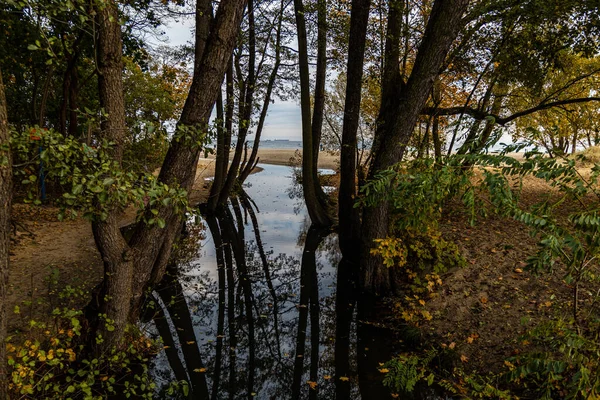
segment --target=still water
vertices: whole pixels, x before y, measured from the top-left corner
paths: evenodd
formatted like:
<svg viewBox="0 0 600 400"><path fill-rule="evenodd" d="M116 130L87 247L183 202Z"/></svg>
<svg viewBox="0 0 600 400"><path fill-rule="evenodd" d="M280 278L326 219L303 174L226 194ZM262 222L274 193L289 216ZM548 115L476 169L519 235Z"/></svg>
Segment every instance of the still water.
<svg viewBox="0 0 600 400"><path fill-rule="evenodd" d="M218 217L199 218L187 228L192 257L171 269L163 287L155 292L156 315L149 329L162 339L165 348L153 362L152 372L162 390L156 397L169 398L165 391L170 381L189 381L191 399L384 399L390 396L382 384L379 363L390 359L389 339L372 324L363 324L358 316L354 285L350 279L350 269L340 258L336 235L312 228L291 168L282 166L261 165L264 170L249 177L242 195L230 201L227 211Z"/></svg>

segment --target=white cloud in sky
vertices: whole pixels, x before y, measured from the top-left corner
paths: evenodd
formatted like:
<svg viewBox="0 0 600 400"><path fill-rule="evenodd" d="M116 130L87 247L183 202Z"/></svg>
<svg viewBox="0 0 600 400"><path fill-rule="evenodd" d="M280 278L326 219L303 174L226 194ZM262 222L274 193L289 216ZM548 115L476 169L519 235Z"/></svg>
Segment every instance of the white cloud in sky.
<svg viewBox="0 0 600 400"><path fill-rule="evenodd" d="M299 105L293 101L282 101L276 99L274 104L270 104L269 111L261 137L263 139L268 139L273 140L278 139L301 140L301 113ZM250 135L249 139L253 139L254 135Z"/></svg>
<svg viewBox="0 0 600 400"><path fill-rule="evenodd" d="M183 45L188 42L192 42L193 37L194 21L194 17L182 17L182 19L178 21L172 21L166 26L165 30L168 40L169 45L176 46Z"/></svg>

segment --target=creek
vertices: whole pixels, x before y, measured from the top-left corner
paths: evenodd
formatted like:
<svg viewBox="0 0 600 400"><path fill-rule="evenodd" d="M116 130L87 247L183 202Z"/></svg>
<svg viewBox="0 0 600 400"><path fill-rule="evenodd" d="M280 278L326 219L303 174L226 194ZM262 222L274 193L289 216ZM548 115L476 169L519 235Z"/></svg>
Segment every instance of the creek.
<svg viewBox="0 0 600 400"><path fill-rule="evenodd" d="M154 322L146 325L151 333L161 338L164 348L153 361L152 373L160 388L159 398L169 398L165 392L171 381L189 381L189 399L382 399L391 398L388 390L382 385L381 363L392 357L389 332L375 324L360 322L350 264L341 260L336 235L311 227L294 171L288 166L260 165L264 170L249 177L241 195L230 200L229 207L217 217L200 217L188 222L186 232L189 247L187 260L171 266L162 286L154 294L156 304Z"/></svg>

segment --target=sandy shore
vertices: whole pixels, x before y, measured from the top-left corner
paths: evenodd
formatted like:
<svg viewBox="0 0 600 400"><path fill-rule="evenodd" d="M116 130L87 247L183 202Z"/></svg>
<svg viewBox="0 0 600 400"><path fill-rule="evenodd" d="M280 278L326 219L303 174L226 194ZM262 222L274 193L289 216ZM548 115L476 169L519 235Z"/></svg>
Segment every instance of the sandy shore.
<svg viewBox="0 0 600 400"><path fill-rule="evenodd" d="M192 203L201 203L207 200L208 191L210 179L214 174L215 162L215 155L210 155L206 158L200 158L193 188L190 198ZM259 149L258 154L259 164L288 165L297 164L302 161L296 154L297 150L291 149ZM318 164L319 168L337 169L339 165L339 156L331 154L327 152L321 152L319 155L319 160ZM297 154L302 155L301 150Z"/></svg>
<svg viewBox="0 0 600 400"><path fill-rule="evenodd" d="M259 163L279 165L290 165L296 157L296 151L299 155L303 154L301 150L289 149L272 149L274 148L262 149L259 148L258 155ZM319 168L337 169L339 165L339 155L333 155L327 152L319 152ZM212 160L214 159L214 155L209 155L208 159ZM230 157L234 157L232 153Z"/></svg>

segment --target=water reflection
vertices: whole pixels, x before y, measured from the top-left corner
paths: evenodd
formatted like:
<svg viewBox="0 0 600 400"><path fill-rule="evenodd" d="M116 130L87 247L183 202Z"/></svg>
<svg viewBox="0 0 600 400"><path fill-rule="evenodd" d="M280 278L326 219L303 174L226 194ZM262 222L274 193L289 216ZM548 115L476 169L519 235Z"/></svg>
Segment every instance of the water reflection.
<svg viewBox="0 0 600 400"><path fill-rule="evenodd" d="M155 294L158 303L154 328L166 347L154 362L153 372L163 391L156 397L167 398L165 391L169 381L189 381L190 392L187 398L202 399L360 399L380 399L390 396L381 385L381 374L377 371L378 363L386 360L387 355L378 355L377 340L383 348L390 342L368 328L371 324L357 324L357 306L352 263L340 260L336 236L310 226L306 212L285 189L294 186L290 168L264 165L264 171L249 178L247 187L219 215L205 218L206 237L198 240L201 249L190 246L196 255L186 262L169 266L168 276Z"/></svg>

